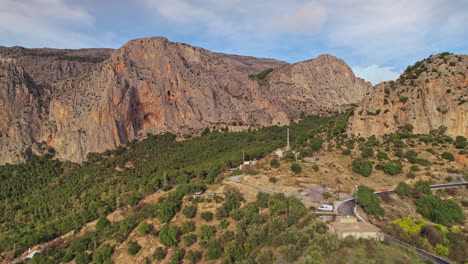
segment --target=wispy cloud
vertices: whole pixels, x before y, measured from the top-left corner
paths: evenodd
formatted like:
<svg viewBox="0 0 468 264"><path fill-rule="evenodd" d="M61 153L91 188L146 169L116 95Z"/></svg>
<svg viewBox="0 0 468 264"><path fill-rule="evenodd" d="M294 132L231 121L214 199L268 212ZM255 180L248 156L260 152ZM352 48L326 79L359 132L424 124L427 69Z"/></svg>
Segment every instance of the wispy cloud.
<svg viewBox="0 0 468 264"><path fill-rule="evenodd" d="M32 47L48 47L77 48L97 46L101 46L101 41L106 41L112 36L109 34L101 38L97 38L85 32L93 29L95 20L88 11L77 5L72 5L63 0L0 0L0 45L10 46L19 44Z"/></svg>
<svg viewBox="0 0 468 264"><path fill-rule="evenodd" d="M352 69L355 75L368 81L375 85L376 84L383 81L393 80L397 79L400 74L400 72L391 67L383 67L376 65L373 65L365 67L357 66L352 67Z"/></svg>

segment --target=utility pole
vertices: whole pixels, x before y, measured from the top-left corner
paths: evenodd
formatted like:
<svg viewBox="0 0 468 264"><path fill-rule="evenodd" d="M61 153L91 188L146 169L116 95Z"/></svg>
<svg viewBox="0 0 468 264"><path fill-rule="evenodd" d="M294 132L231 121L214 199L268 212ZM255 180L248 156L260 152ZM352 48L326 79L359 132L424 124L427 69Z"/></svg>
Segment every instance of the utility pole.
<svg viewBox="0 0 468 264"><path fill-rule="evenodd" d="M243 165L245 161L245 153L246 152L242 151L243 155Z"/></svg>
<svg viewBox="0 0 468 264"><path fill-rule="evenodd" d="M290 151L290 147L289 132L289 128L287 128L287 151Z"/></svg>

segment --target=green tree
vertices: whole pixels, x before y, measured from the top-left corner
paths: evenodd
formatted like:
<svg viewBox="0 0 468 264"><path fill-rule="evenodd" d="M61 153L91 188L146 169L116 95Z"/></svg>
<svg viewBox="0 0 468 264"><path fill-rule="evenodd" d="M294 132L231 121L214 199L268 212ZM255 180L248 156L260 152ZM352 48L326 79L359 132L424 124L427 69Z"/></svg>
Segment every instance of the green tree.
<svg viewBox="0 0 468 264"><path fill-rule="evenodd" d="M129 242L129 247L127 251L128 254L131 255L135 255L140 251L141 247L138 243L134 242Z"/></svg>
<svg viewBox="0 0 468 264"><path fill-rule="evenodd" d="M196 250L192 251L193 250L189 250L185 256L185 257L191 264L195 264L201 261L202 257L202 253L200 251Z"/></svg>
<svg viewBox="0 0 468 264"><path fill-rule="evenodd" d="M75 263L78 264L88 264L91 260L91 259L90 255L84 252L81 252L77 254L75 259Z"/></svg>
<svg viewBox="0 0 468 264"><path fill-rule="evenodd" d="M447 160L450 161L454 161L455 159L455 157L449 152L443 152L441 156L442 158Z"/></svg>
<svg viewBox="0 0 468 264"><path fill-rule="evenodd" d="M111 255L113 250L111 246L109 244L105 244L103 245L102 245L94 251L93 256L93 262L97 264L100 264L111 263L110 260Z"/></svg>
<svg viewBox="0 0 468 264"><path fill-rule="evenodd" d="M195 231L196 227L195 226L195 222L191 221L184 221L181 226L180 228L180 232L183 234L186 234L190 232Z"/></svg>
<svg viewBox="0 0 468 264"><path fill-rule="evenodd" d="M440 244L437 244L434 248L434 252L439 255L442 256L448 256L449 254L449 249L446 247Z"/></svg>
<svg viewBox="0 0 468 264"><path fill-rule="evenodd" d="M227 243L224 248L225 257L233 261L238 261L242 259L245 253L245 250L242 245L234 241Z"/></svg>
<svg viewBox="0 0 468 264"><path fill-rule="evenodd" d="M208 222L212 221L213 217L213 213L209 212L202 212L201 214L201 218L206 221Z"/></svg>
<svg viewBox="0 0 468 264"><path fill-rule="evenodd" d="M389 162L385 164L384 165L383 169L385 173L392 175L394 175L398 174L402 172L402 164L398 162Z"/></svg>
<svg viewBox="0 0 468 264"><path fill-rule="evenodd" d="M275 168L279 168L280 166L280 162L277 158L273 158L270 162L271 167Z"/></svg>
<svg viewBox="0 0 468 264"><path fill-rule="evenodd" d="M366 177L370 175L371 174L373 169L372 162L369 161L369 160L362 158L358 158L352 161L354 162L352 164L353 172L360 174Z"/></svg>
<svg viewBox="0 0 468 264"><path fill-rule="evenodd" d="M317 138L312 138L310 141L310 146L312 151L317 151L323 148L322 147L322 146L324 142L323 138L319 137L315 137Z"/></svg>
<svg viewBox="0 0 468 264"><path fill-rule="evenodd" d="M167 254L167 250L163 249L165 248L159 247L157 248L156 248L153 254L153 257L154 259L159 261L164 260Z"/></svg>
<svg viewBox="0 0 468 264"><path fill-rule="evenodd" d="M107 218L103 217L99 218L99 219L96 224L96 230L101 230L110 225L111 224L109 220Z"/></svg>
<svg viewBox="0 0 468 264"><path fill-rule="evenodd" d="M358 202L366 213L379 216L383 216L384 214L384 210L380 205L380 199L374 194L374 190L366 186L362 185L358 186L357 196L356 198Z"/></svg>
<svg viewBox="0 0 468 264"><path fill-rule="evenodd" d="M186 205L182 211L183 214L188 218L194 218L196 215L197 210L197 206L195 205L188 205L187 207Z"/></svg>
<svg viewBox="0 0 468 264"><path fill-rule="evenodd" d="M146 222L141 222L141 223L138 228L138 232L142 235L144 235L149 234L152 230L152 229L151 225Z"/></svg>
<svg viewBox="0 0 468 264"><path fill-rule="evenodd" d="M261 192L262 191L258 192L256 196L257 200L256 202L258 207L264 208L268 208L268 201L270 197L269 193Z"/></svg>
<svg viewBox="0 0 468 264"><path fill-rule="evenodd" d="M363 158L367 158L375 156L374 155L374 149L370 147L364 147L362 148L361 149L361 155Z"/></svg>
<svg viewBox="0 0 468 264"><path fill-rule="evenodd" d="M195 243L197 240L197 236L194 234L186 234L188 235L184 235L182 238L183 241L185 246L188 247Z"/></svg>
<svg viewBox="0 0 468 264"><path fill-rule="evenodd" d="M207 241L214 237L216 233L216 228L213 226L207 225L203 225L199 227L198 236L201 241L202 240Z"/></svg>
<svg viewBox="0 0 468 264"><path fill-rule="evenodd" d="M299 164L295 163L294 162L291 166L291 171L295 174L300 174L302 172L302 168Z"/></svg>
<svg viewBox="0 0 468 264"><path fill-rule="evenodd" d="M396 189L396 193L400 196L410 196L412 191L411 187L407 184L404 182L400 182L397 187Z"/></svg>
<svg viewBox="0 0 468 264"><path fill-rule="evenodd" d="M161 243L166 246L177 246L177 245L179 241L179 232L176 227L173 226L168 224L166 224L161 228L159 236L160 240Z"/></svg>
<svg viewBox="0 0 468 264"><path fill-rule="evenodd" d="M424 195L415 201L415 203L418 207L417 211L418 213L436 223L448 226L449 225L459 223L463 223L465 218L462 208L458 204L451 200L443 200L439 197L435 195Z"/></svg>

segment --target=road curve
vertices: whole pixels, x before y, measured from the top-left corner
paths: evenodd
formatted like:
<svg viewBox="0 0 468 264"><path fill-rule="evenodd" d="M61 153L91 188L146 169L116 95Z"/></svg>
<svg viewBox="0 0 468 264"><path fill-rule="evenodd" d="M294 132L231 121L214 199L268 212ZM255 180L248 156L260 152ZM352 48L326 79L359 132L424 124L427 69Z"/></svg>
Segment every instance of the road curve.
<svg viewBox="0 0 468 264"><path fill-rule="evenodd" d="M416 252L421 259L432 261L433 263L440 264L450 264L450 262L440 257L408 244L405 243L385 234L385 240L391 243L399 245L410 248L415 248ZM338 215L349 215L357 217L359 219L363 219L356 215L354 210L357 205L356 201L352 198L342 202L338 207ZM459 187L468 186L468 182L463 182L461 183L455 183L432 185L429 187L432 189L441 189ZM375 194L379 196L381 195L395 193L395 190L386 190L388 191L375 192Z"/></svg>

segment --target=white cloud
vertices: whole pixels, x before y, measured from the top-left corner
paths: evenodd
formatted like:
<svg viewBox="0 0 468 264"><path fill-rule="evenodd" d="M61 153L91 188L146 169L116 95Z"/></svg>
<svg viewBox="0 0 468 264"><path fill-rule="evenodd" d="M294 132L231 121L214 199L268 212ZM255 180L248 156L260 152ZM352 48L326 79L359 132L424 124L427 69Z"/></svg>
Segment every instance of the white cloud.
<svg viewBox="0 0 468 264"><path fill-rule="evenodd" d="M94 28L94 19L87 10L75 5L71 5L63 0L0 0L0 45L10 46L15 45L22 45L30 47L49 47L72 48L78 48L98 46L102 46L101 41L85 33L79 31L83 29L88 30ZM107 35L102 38L104 39L111 37Z"/></svg>
<svg viewBox="0 0 468 264"><path fill-rule="evenodd" d="M286 15L280 18L276 23L279 27L279 29L291 33L297 33L309 35L310 34L315 34L319 32L326 18L326 10L324 6L316 2L310 2L301 8L293 15Z"/></svg>
<svg viewBox="0 0 468 264"><path fill-rule="evenodd" d="M358 77L365 79L366 81L370 81L374 85L383 81L395 80L399 77L400 73L391 67L383 67L376 65L371 65L366 67L356 66L352 67L354 74Z"/></svg>

